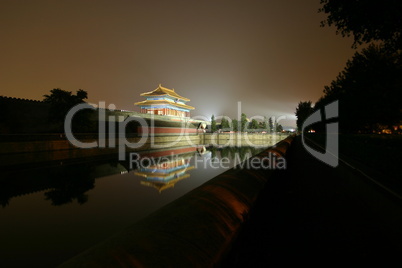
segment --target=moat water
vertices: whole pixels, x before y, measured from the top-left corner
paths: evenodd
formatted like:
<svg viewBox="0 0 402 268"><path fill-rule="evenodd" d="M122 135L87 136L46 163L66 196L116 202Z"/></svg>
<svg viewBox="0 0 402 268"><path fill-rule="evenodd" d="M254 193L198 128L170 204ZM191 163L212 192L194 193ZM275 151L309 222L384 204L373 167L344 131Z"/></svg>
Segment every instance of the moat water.
<svg viewBox="0 0 402 268"><path fill-rule="evenodd" d="M127 161L117 161L117 156L97 160L85 159L68 163L49 163L38 166L16 166L2 170L0 181L0 246L0 262L2 267L53 267L82 252L88 248L102 241L197 187L243 160L261 151L266 148L240 147L224 148L181 148L169 151L147 152L127 158Z"/></svg>

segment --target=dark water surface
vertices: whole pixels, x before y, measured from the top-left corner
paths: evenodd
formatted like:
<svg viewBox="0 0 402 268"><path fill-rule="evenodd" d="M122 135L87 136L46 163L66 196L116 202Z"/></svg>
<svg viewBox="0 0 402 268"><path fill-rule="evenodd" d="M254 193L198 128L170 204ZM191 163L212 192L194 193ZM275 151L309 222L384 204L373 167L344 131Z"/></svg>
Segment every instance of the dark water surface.
<svg viewBox="0 0 402 268"><path fill-rule="evenodd" d="M205 151L188 151L184 153L173 155L167 151L157 153L149 152L144 153L141 158L136 158L143 166L130 168L129 161L117 162L117 156L95 161L88 159L73 163L51 163L35 167L18 166L2 170L0 180L0 234L0 267L53 267L127 227L161 207L167 204L214 177L245 158L257 153L264 148L210 148ZM160 159L154 157L163 155Z"/></svg>

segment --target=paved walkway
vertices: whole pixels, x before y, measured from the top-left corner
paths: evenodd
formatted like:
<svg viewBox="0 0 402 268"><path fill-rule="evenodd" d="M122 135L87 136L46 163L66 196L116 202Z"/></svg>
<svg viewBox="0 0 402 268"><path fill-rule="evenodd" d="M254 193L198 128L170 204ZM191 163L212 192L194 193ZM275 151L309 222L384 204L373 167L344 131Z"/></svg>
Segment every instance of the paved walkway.
<svg viewBox="0 0 402 268"><path fill-rule="evenodd" d="M365 264L379 261L383 264L392 262L399 257L399 268L402 261L402 205L393 199L371 182L342 163L336 168L330 167L313 158L302 146L300 137L297 137L289 150L287 162L288 166L287 170L276 172L275 176L269 181L239 237L223 266L228 267L280 267L286 264L313 264L326 267L332 264Z"/></svg>

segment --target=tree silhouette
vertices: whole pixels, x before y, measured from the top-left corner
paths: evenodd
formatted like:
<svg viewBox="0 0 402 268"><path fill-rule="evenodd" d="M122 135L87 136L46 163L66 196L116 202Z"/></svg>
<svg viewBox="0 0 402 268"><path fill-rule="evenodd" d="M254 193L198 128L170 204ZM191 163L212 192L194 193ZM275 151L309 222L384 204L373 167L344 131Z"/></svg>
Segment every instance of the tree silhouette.
<svg viewBox="0 0 402 268"><path fill-rule="evenodd" d="M370 45L369 47L355 54L352 59L348 61L346 67L330 85L325 87L324 92L324 96L315 104L315 110L322 108L329 103L335 100L339 100L339 108L340 126L343 131L352 132L371 132L377 129L381 125L391 126L400 122L402 110L402 93L401 89L402 83L402 58L400 53L392 53L380 46Z"/></svg>
<svg viewBox="0 0 402 268"><path fill-rule="evenodd" d="M321 22L322 26L328 25L329 26L334 25L337 29L337 34L339 33L343 36L348 36L353 35L354 39L353 47L374 41L382 41L389 48L395 50L402 49L402 1L398 0L387 0L379 1L367 0L363 1L359 0L321 0L322 7L318 10L328 15L327 19Z"/></svg>
<svg viewBox="0 0 402 268"><path fill-rule="evenodd" d="M248 121L247 117L245 113L242 113L241 116L241 131L245 132L246 130L247 132L248 125Z"/></svg>
<svg viewBox="0 0 402 268"><path fill-rule="evenodd" d="M77 91L76 95L73 95L72 92L63 90L59 88L55 88L50 91L51 95L44 95L44 102L51 104L50 119L52 121L57 121L64 120L65 116L70 109L74 106L80 103L85 103L84 99L87 99L87 92L81 89Z"/></svg>
<svg viewBox="0 0 402 268"><path fill-rule="evenodd" d="M308 102L299 102L298 106L297 106L295 114L297 118L296 124L299 131L303 130L302 129L302 126L307 117L313 112L312 102L310 101L306 101Z"/></svg>
<svg viewBox="0 0 402 268"><path fill-rule="evenodd" d="M223 117L221 121L221 129L224 131L230 131L230 125L228 119L225 117Z"/></svg>
<svg viewBox="0 0 402 268"><path fill-rule="evenodd" d="M259 128L259 124L257 120L256 119L252 119L250 126L250 130L251 129L255 130Z"/></svg>
<svg viewBox="0 0 402 268"><path fill-rule="evenodd" d="M76 105L81 103L85 103L84 100L88 98L87 92L81 89L78 90L75 95L71 93L73 92L63 90L59 88L56 88L51 90L49 95L44 95L44 99L43 101L50 104L49 117L49 121L57 124L57 128L60 133L63 128L63 123L66 116L69 110ZM81 110L78 114L74 116L73 124L73 128L77 131L87 131L93 127L89 119L90 113L92 111L86 110Z"/></svg>
<svg viewBox="0 0 402 268"><path fill-rule="evenodd" d="M215 118L214 114L213 116L212 114L211 121L211 132L213 132L217 131L217 124Z"/></svg>
<svg viewBox="0 0 402 268"><path fill-rule="evenodd" d="M234 132L239 131L239 124L237 123L239 123L237 119L233 119L232 122L232 128Z"/></svg>
<svg viewBox="0 0 402 268"><path fill-rule="evenodd" d="M268 127L267 121L267 117L265 116L264 115L264 119L262 123L261 121L259 127L264 131L266 131Z"/></svg>
<svg viewBox="0 0 402 268"><path fill-rule="evenodd" d="M273 132L274 131L274 127L272 118L270 117L268 121L268 124L269 132Z"/></svg>
<svg viewBox="0 0 402 268"><path fill-rule="evenodd" d="M283 128L281 124L276 123L276 127L274 128L276 128L276 132L282 132L283 130Z"/></svg>
<svg viewBox="0 0 402 268"><path fill-rule="evenodd" d="M66 91L59 88L55 88L50 91L51 95L44 95L44 102L50 103L61 104L71 105L73 106L77 104L85 102L84 100L88 98L88 96L87 92L81 89L79 89L76 93L76 95L73 95L71 91Z"/></svg>

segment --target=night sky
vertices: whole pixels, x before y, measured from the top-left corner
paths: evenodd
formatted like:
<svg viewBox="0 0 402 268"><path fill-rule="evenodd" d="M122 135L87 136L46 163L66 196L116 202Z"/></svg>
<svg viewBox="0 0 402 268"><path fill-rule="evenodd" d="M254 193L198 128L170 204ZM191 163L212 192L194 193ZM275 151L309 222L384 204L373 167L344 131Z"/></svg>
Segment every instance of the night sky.
<svg viewBox="0 0 402 268"><path fill-rule="evenodd" d="M325 85L329 84L344 67L355 51L351 48L352 39L335 35L335 28L320 28L320 21L326 17L317 11L320 7L319 0L213 1L134 1L38 0L32 1L0 0L0 95L41 100L53 87L75 92L80 88L88 91L90 103L102 101L115 104L118 109L140 111L133 103L143 100L138 94L155 89L159 83L168 88L173 88L181 95L192 100L187 104L196 107L191 116L227 115L231 117L237 116L237 102L241 101L242 111L249 116L287 116L289 120L280 122L285 126L294 126L294 111L299 101L318 100Z"/></svg>

